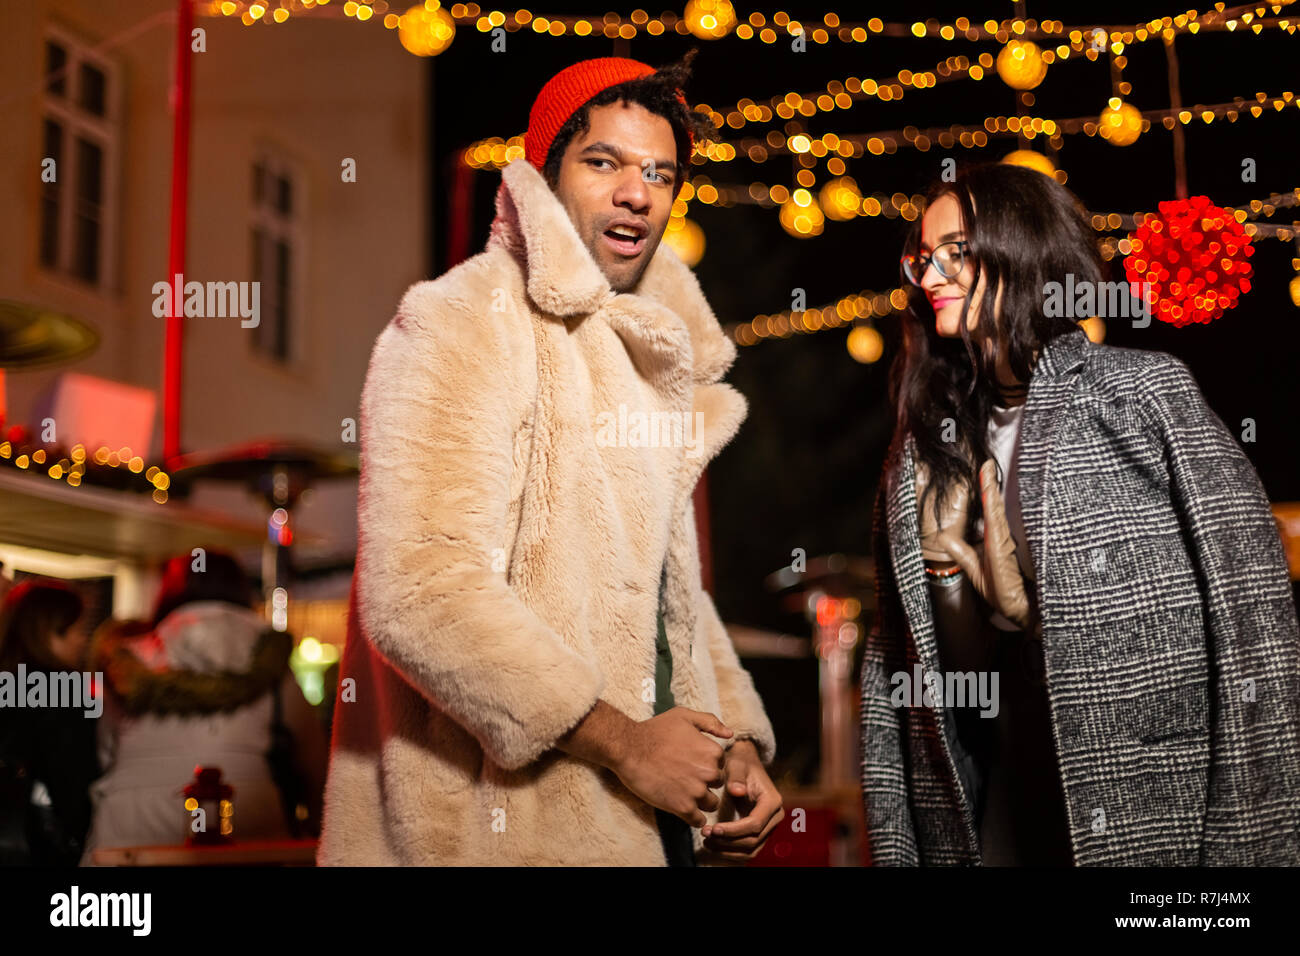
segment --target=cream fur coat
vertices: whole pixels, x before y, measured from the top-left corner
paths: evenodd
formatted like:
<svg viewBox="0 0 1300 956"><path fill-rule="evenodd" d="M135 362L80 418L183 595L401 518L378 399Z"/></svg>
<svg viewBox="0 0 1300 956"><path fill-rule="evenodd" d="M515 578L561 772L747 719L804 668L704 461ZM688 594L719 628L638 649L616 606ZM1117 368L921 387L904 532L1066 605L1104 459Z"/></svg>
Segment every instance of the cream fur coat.
<svg viewBox="0 0 1300 956"><path fill-rule="evenodd" d="M765 711L702 585L691 494L705 465L733 436L747 412L743 396L719 381L735 357L692 272L662 243L633 295L614 293L540 173L521 158L504 169L487 249L438 278L413 285L374 347L361 401L362 468L359 503L359 549L347 645L343 657L318 862L323 865L666 865L652 808L625 788L614 773L553 749L601 698L636 721L653 716L659 576L666 563L665 622L674 660L672 691L678 705L713 713L771 762L776 743ZM654 412L675 413L686 428L667 442L615 426L625 412L628 423Z"/></svg>

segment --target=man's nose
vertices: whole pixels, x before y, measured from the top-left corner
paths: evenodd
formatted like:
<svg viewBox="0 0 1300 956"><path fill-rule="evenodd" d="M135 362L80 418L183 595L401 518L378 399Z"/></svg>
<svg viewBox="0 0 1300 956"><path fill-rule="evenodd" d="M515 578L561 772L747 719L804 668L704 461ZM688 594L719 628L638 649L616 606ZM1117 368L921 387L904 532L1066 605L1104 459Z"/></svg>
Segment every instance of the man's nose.
<svg viewBox="0 0 1300 956"><path fill-rule="evenodd" d="M647 211L651 203L650 185L646 180L642 168L629 165L623 170L615 189L613 199L615 206L623 206L639 212Z"/></svg>

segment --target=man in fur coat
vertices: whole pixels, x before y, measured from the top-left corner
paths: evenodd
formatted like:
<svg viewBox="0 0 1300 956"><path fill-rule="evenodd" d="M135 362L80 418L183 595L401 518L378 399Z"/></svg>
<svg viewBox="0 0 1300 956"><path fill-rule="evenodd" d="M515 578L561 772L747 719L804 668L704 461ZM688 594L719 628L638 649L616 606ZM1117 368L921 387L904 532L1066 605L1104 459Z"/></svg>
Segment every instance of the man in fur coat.
<svg viewBox="0 0 1300 956"><path fill-rule="evenodd" d="M783 817L781 798L765 771L776 751L770 721L702 583L691 495L706 464L732 437L747 412L742 396L720 380L736 355L690 271L661 239L696 138L708 129L679 92L689 61L659 72L629 59L604 58L570 66L546 83L531 110L525 157L504 168L488 248L437 279L412 286L375 344L362 396L358 561L338 696L319 862L325 865L685 865L752 858Z"/></svg>

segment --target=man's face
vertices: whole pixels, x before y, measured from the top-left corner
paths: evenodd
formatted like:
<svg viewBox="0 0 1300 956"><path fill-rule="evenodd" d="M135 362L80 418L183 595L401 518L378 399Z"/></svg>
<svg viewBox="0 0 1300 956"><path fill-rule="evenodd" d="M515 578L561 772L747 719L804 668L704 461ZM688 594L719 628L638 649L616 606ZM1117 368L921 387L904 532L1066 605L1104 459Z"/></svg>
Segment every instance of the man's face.
<svg viewBox="0 0 1300 956"><path fill-rule="evenodd" d="M591 255L617 293L634 290L659 245L668 220L681 171L676 166L676 145L670 122L639 105L622 101L589 109L589 130L574 137L565 151L554 190Z"/></svg>

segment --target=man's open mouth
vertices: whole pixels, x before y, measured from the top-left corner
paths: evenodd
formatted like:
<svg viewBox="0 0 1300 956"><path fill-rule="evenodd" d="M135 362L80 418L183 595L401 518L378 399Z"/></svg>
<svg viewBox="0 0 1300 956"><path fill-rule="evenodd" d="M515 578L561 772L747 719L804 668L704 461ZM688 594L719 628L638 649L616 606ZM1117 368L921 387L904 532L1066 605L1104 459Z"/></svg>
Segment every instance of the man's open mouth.
<svg viewBox="0 0 1300 956"><path fill-rule="evenodd" d="M632 257L640 254L645 245L648 229L640 224L626 223L617 223L610 226L603 234L606 241L613 250L621 255Z"/></svg>

